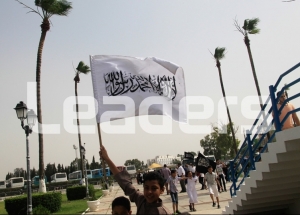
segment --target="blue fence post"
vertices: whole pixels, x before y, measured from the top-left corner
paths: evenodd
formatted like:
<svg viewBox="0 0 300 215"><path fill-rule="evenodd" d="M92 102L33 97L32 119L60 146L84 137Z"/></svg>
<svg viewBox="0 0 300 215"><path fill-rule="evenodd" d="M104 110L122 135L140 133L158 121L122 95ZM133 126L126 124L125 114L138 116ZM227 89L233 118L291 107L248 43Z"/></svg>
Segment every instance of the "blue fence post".
<svg viewBox="0 0 300 215"><path fill-rule="evenodd" d="M274 123L276 128L276 132L281 131L281 127L280 123L279 114L277 107L277 102L275 94L275 90L273 85L270 85L269 88L270 96L272 104L272 109L273 113Z"/></svg>
<svg viewBox="0 0 300 215"><path fill-rule="evenodd" d="M251 170L255 170L254 155L253 157L254 151L253 153L252 143L250 135L251 135L249 130L247 130L247 140L249 153L249 157L251 166ZM245 175L244 177L246 177Z"/></svg>
<svg viewBox="0 0 300 215"><path fill-rule="evenodd" d="M235 173L234 168L235 170L234 165L233 159L232 161L231 159L230 164L231 178L233 185L234 190L232 194L231 192L231 196L237 195L236 194L236 182L237 180L235 176Z"/></svg>

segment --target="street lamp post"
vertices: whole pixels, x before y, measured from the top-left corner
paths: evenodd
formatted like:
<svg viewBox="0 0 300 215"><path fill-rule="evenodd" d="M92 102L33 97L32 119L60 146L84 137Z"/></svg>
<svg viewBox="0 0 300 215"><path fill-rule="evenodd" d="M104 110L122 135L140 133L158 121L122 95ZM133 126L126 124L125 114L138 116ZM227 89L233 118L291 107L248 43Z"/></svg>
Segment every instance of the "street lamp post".
<svg viewBox="0 0 300 215"><path fill-rule="evenodd" d="M36 116L37 117L33 110L31 110L27 111L27 107L26 104L21 101L21 102L17 104L15 108L18 119L20 119L22 128L25 130L26 138L26 148L27 168L27 214L30 215L32 214L32 202L31 185L30 166L29 147L29 139L28 137L31 132L32 134L32 128L35 124L36 120ZM27 117L27 124L29 125L24 126L24 121Z"/></svg>
<svg viewBox="0 0 300 215"><path fill-rule="evenodd" d="M85 147L82 147L81 145L81 150L80 148L81 152L82 158L84 162L83 161L84 165L84 168L82 169L85 169L85 177L86 193L86 197L88 200L89 196L88 184L87 171L87 160L85 158L85 151L86 153ZM85 143L84 144L85 146Z"/></svg>

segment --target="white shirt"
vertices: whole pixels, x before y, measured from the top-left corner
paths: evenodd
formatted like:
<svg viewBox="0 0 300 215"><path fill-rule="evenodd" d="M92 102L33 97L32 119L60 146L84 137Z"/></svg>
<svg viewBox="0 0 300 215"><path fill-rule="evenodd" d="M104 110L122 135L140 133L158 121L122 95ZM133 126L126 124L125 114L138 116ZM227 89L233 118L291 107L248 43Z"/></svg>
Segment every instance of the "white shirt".
<svg viewBox="0 0 300 215"><path fill-rule="evenodd" d="M224 174L223 173L223 167L222 169L223 165L221 164L217 165L216 166L216 171L218 175Z"/></svg>
<svg viewBox="0 0 300 215"><path fill-rule="evenodd" d="M180 166L177 171L177 172L179 176L185 175L185 171L183 167L181 166Z"/></svg>
<svg viewBox="0 0 300 215"><path fill-rule="evenodd" d="M198 177L196 176L192 178L188 178L187 181L187 185L186 189L190 191L196 190L196 182L198 181Z"/></svg>

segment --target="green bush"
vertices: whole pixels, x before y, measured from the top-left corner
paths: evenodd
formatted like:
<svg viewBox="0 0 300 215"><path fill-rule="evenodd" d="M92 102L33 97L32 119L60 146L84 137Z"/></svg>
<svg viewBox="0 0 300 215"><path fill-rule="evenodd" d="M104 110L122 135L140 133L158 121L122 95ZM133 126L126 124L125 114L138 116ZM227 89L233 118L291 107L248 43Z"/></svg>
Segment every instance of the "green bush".
<svg viewBox="0 0 300 215"><path fill-rule="evenodd" d="M68 187L66 190L67 199L70 201L73 200L77 200L82 199L86 197L86 187L84 186L74 186L72 187Z"/></svg>
<svg viewBox="0 0 300 215"><path fill-rule="evenodd" d="M86 186L74 186L72 187L68 187L66 190L67 199L70 201L73 200L78 200L82 199L86 197ZM89 196L94 199L96 199L95 194L96 191L95 190L93 185L88 185L89 192Z"/></svg>
<svg viewBox="0 0 300 215"><path fill-rule="evenodd" d="M95 193L96 195L96 190L94 189L94 185L89 184L88 186L89 192L89 194L90 200L94 201L92 200L97 200L96 196Z"/></svg>
<svg viewBox="0 0 300 215"><path fill-rule="evenodd" d="M39 205L33 209L32 214L35 215L50 215L51 213L49 210L41 205Z"/></svg>
<svg viewBox="0 0 300 215"><path fill-rule="evenodd" d="M52 213L59 211L61 207L61 203L62 197L61 193L57 192L53 192L51 193L41 193L33 194L32 197L32 207L34 208L39 206L40 205L47 209L48 210ZM13 198L5 199L5 208L8 214L26 214L27 208L27 196L22 195L22 196L15 197Z"/></svg>

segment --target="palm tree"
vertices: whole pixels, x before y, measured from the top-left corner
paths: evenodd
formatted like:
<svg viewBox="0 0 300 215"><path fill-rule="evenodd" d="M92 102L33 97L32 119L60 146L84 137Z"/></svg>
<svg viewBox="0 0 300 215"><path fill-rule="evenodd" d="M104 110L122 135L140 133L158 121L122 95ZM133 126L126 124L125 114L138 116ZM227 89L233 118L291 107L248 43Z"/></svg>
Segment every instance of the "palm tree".
<svg viewBox="0 0 300 215"><path fill-rule="evenodd" d="M234 24L238 31L243 34L244 38L244 42L247 48L248 53L251 66L254 80L255 82L257 92L259 99L261 110L263 109L263 103L262 101L260 89L258 81L254 64L251 50L250 45L250 41L248 35L251 34L257 34L261 31L257 27L259 20L260 22L259 18L254 18L252 19L246 19L244 20L244 24L242 28L239 25L237 20L235 18L234 23ZM269 131L267 134L267 138L269 139L270 138ZM265 118L265 114L263 111L263 118Z"/></svg>
<svg viewBox="0 0 300 215"><path fill-rule="evenodd" d="M256 18L252 19L248 19L244 20L244 26L241 28L238 23L236 19L234 22L234 24L238 31L243 34L244 38L244 42L247 48L248 53L252 70L253 75L255 83L258 96L259 96L261 108L263 104L261 100L261 94L259 84L258 82L254 64L251 50L250 45L250 41L248 35L251 34L257 34L261 31L257 27L258 22L260 21L259 18Z"/></svg>
<svg viewBox="0 0 300 215"><path fill-rule="evenodd" d="M36 72L37 94L37 111L39 138L39 181L40 179L39 188L39 192L46 192L46 188L44 179L45 175L44 171L44 155L43 144L42 121L41 98L40 87L41 89L40 79L41 81L41 73L42 53L45 40L47 32L50 30L50 18L54 15L67 16L72 8L71 3L65 0L35 0L35 4L37 8L37 10L31 8L18 0L15 0L24 6L32 12L38 14L42 19L42 24L40 25L41 29L41 36L39 42L37 55L36 68ZM39 7L41 10L40 12Z"/></svg>
<svg viewBox="0 0 300 215"><path fill-rule="evenodd" d="M255 84L261 110L263 109L263 103L261 97L260 89L256 74L255 68L254 64L251 50L250 45L250 41L248 35L251 34L258 34L260 31L261 30L257 28L257 24L259 23L259 18L256 18L252 19L245 19L244 22L244 26L241 28L239 25L237 20L235 18L234 23L234 24L237 30L244 35L244 41L247 48L248 53L252 71L253 76ZM268 139L270 138L269 133L267 133ZM263 111L263 118L265 118L265 114Z"/></svg>
<svg viewBox="0 0 300 215"><path fill-rule="evenodd" d="M76 69L76 74L74 78L75 83L75 87L76 105L77 122L78 130L79 148L80 149L82 148L81 139L80 127L79 116L78 100L77 85L80 81L79 75L82 73L83 74L87 74L91 71L90 70L89 66L85 65L83 61L80 61ZM84 167L84 163L82 158L82 154L81 150L79 150L80 152L81 167L82 175L84 175L84 170L83 172Z"/></svg>
<svg viewBox="0 0 300 215"><path fill-rule="evenodd" d="M223 82L221 70L221 65L220 60L224 58L225 56L224 51L225 53L226 48L224 47L221 48L217 47L213 56L216 61L216 65L218 69L220 82L221 87L224 100L227 111L227 113L229 121L231 132L233 140L233 145L235 154L237 154L237 146L236 142L235 133L233 128L233 124L231 118L231 117L228 106L226 96L224 87Z"/></svg>

